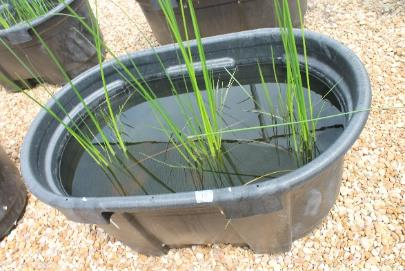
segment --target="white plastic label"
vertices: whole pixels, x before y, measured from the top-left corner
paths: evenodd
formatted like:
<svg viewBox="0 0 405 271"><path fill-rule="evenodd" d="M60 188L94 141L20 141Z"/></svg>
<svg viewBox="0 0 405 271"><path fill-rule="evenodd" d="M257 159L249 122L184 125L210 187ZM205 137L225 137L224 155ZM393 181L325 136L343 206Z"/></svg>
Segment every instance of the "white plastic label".
<svg viewBox="0 0 405 271"><path fill-rule="evenodd" d="M196 202L199 203L204 203L213 202L214 195L212 190L206 190L204 191L196 191L195 194Z"/></svg>

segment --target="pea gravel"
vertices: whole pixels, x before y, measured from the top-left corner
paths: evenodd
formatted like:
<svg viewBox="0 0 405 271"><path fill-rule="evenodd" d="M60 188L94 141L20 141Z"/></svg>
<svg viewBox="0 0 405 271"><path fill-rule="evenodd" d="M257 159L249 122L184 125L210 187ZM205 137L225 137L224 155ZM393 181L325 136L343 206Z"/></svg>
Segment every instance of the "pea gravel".
<svg viewBox="0 0 405 271"><path fill-rule="evenodd" d="M42 203L30 194L26 213L10 235L0 242L0 270L220 270L381 270L405 270L405 214L405 109L374 109L371 114L365 130L346 157L342 188L336 204L321 226L304 238L294 242L291 252L277 255L256 255L248 248L225 245L201 246L170 250L167 255L160 257L148 257L134 252L96 226L78 224L68 221L61 213ZM305 21L308 28L328 35L342 42L356 52L367 68L372 83L374 108L405 107L405 0L308 0L309 6ZM134 0L115 0L133 19L143 33L142 35L116 6L112 5L109 0L102 0L100 4L101 27L107 42L115 50L121 53L147 48L144 36L156 43L139 7ZM9 93L0 87L0 143L19 167L19 150L30 123L38 111L37 107L22 94ZM58 87L46 85L38 87L32 91L33 95L43 101L49 97L45 90L56 91Z"/></svg>

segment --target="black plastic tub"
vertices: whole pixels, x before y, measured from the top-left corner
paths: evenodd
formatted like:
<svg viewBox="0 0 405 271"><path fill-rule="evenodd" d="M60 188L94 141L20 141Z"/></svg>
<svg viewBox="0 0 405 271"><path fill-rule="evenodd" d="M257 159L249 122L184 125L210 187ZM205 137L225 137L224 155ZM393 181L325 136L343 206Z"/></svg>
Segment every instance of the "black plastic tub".
<svg viewBox="0 0 405 271"><path fill-rule="evenodd" d="M90 26L93 16L93 14L87 0L68 0L63 4L58 4L46 14L28 23L21 23L13 26L7 29L0 29L0 37L17 55L29 69L26 69L21 63L10 51L7 47L0 43L0 78L5 77L9 80L0 79L0 83L15 91L16 87L7 81L10 80L15 82L18 87L25 88L36 83L34 79L36 77L40 78L45 82L53 84L61 84L66 82L65 78L41 43L32 29L35 29L62 65L69 77L73 78L84 71L98 64L96 50L93 44L92 36L84 27L78 19L72 17L66 5L72 7ZM61 14L67 14L65 17Z"/></svg>
<svg viewBox="0 0 405 271"><path fill-rule="evenodd" d="M292 241L306 235L316 227L328 213L335 201L340 188L344 156L359 136L369 115L366 111L347 116L347 123L341 135L321 154L308 164L282 176L254 184L216 189L166 194L126 196L71 196L67 191L64 179L76 152L66 147L69 137L63 127L43 111L35 119L24 141L21 159L23 177L30 190L41 200L63 212L69 219L83 223L97 224L137 251L148 254L162 254L169 248L198 244L225 243L248 246L258 253L275 253L290 249ZM362 64L352 51L335 41L323 35L305 31L308 53L310 74L320 79L330 87L336 84L334 92L343 111L363 110L370 108L371 92L368 76ZM209 68L213 70L233 67L250 63L265 62L271 59L270 44L273 48L277 65L284 65L283 48L278 29L261 29L203 39ZM155 53L159 54L169 74L181 76L184 67L178 64L177 45L168 45L155 49L134 53L121 59L130 69L135 62L146 80L152 80L162 75L162 70ZM103 90L98 67L75 78L74 82L92 108L102 101ZM120 68L111 61L103 66L111 96L121 94L126 86L120 75ZM70 87L66 86L56 95L71 114L72 119L82 117L83 110ZM296 32L298 52L302 54L301 30ZM47 104L63 117L54 101ZM192 43L192 52L196 54L196 44Z"/></svg>
<svg viewBox="0 0 405 271"><path fill-rule="evenodd" d="M4 150L0 146L0 240L7 235L12 228L17 224L17 221L23 212L25 207L27 195L26 189L22 181L18 170L8 157Z"/></svg>
<svg viewBox="0 0 405 271"><path fill-rule="evenodd" d="M195 11L198 18L200 31L202 36L206 37L223 34L268 27L274 27L277 25L273 0L201 0L193 2ZM161 44L173 43L171 33L167 25L165 17L161 10L157 0L136 0L139 4L157 40ZM289 9L291 13L291 18L294 26L300 26L300 22L299 13L296 0L289 0ZM172 5L174 9L178 22L182 22L179 0L172 0ZM307 7L307 0L300 0L302 16L305 14ZM194 32L190 30L189 37L194 37ZM189 21L188 25L191 26L191 19L187 17ZM186 4L187 1L182 1ZM184 39L184 32L182 34Z"/></svg>

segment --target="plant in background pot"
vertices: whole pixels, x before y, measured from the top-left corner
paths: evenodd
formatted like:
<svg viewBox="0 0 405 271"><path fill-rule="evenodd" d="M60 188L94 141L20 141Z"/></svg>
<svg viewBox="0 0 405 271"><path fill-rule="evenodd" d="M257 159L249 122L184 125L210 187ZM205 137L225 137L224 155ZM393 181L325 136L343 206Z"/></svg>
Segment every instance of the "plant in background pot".
<svg viewBox="0 0 405 271"><path fill-rule="evenodd" d="M45 105L38 103L43 109L32 125L24 143L21 159L23 176L32 193L45 202L57 208L74 221L97 224L138 251L150 254L161 254L169 248L193 244L225 243L246 244L257 252L271 253L288 250L293 240L302 237L318 225L334 204L340 185L344 155L359 135L367 119L371 96L367 73L358 58L347 48L328 37L301 29L294 29L287 1L274 3L280 28L257 30L201 39L197 17L191 0L179 2L182 18L179 24L170 0L160 0L159 4L164 14L176 44L161 47L118 57L102 42L98 28L79 18L83 26L92 34L99 64L70 82ZM102 63L103 47L114 57L110 62ZM194 32L196 40L190 42L187 34L184 40L181 33ZM44 45L49 54L53 55L49 47ZM28 92L24 93L36 101ZM36 32L38 39L45 43Z"/></svg>
<svg viewBox="0 0 405 271"><path fill-rule="evenodd" d="M92 42L91 34L85 29L78 19L69 12L67 7L71 8L80 17L89 24L94 20L88 0L32 0L28 1L8 0L0 0L0 83L11 89L17 89L35 84L44 82L54 84L59 84L67 82L65 77L59 71L51 57L44 51L41 43L36 37L35 32L40 33L43 39L53 52L71 79L97 64L96 51ZM14 83L9 85L8 80L2 80L1 77L6 77Z"/></svg>
<svg viewBox="0 0 405 271"><path fill-rule="evenodd" d="M20 23L28 22L32 20L42 16L49 12L56 4L54 1L46 0L19 1L16 0L0 0L1 9L0 24L3 29L8 29L11 27Z"/></svg>

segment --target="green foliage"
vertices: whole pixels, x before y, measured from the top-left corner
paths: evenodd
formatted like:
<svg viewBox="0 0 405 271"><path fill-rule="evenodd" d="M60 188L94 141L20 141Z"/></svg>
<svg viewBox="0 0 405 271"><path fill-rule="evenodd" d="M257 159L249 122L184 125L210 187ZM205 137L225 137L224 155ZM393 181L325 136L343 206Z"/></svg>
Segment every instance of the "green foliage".
<svg viewBox="0 0 405 271"><path fill-rule="evenodd" d="M310 161L314 158L314 150L316 138L316 128L313 113L309 76L305 37L299 1L297 2L301 23L303 51L304 51L304 62L307 91L304 89L304 81L301 74L301 70L299 56L290 13L288 4L289 0L282 0L281 7L278 0L274 0L276 15L280 29L285 53L285 57L287 77L286 105L290 123L298 123L289 127L292 134L293 147L297 157L301 160L301 163L306 163ZM304 95L307 92L307 96Z"/></svg>
<svg viewBox="0 0 405 271"><path fill-rule="evenodd" d="M2 10L0 10L0 26L5 29L9 28L14 25L24 22L28 22L34 19L44 15L50 11L55 5L55 1L51 0L0 0L0 6L4 6Z"/></svg>

